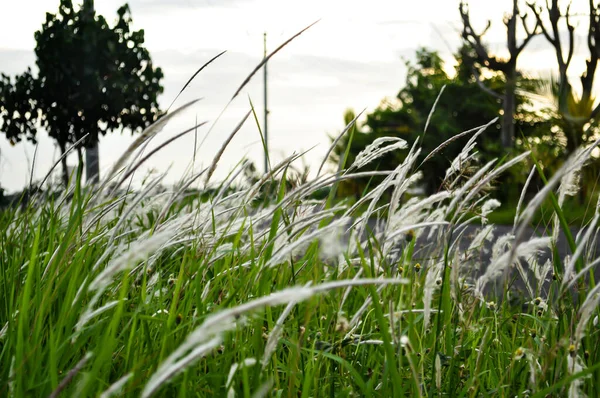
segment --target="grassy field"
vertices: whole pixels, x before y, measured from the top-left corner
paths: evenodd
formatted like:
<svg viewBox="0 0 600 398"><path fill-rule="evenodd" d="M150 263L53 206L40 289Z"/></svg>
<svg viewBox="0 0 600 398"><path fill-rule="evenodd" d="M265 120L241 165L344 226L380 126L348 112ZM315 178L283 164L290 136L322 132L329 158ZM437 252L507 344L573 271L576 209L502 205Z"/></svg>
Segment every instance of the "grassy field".
<svg viewBox="0 0 600 398"><path fill-rule="evenodd" d="M402 195L419 180L415 162L418 151L396 140L367 147L352 166L293 185L289 167L296 155L272 167L272 172L250 186L235 178L242 166L223 182L211 184L210 177L214 164L170 191L156 193L161 176L147 182L142 190L109 194L108 181L120 181L139 164L115 171L93 190L74 187L55 199L41 195L22 209L4 210L0 220L0 396L241 396L245 397L398 396L598 396L600 392L600 350L598 346L598 290L585 269L595 266L594 249L585 244L597 231L598 206L586 234L571 242L574 256L538 265L536 253L555 244L552 236L518 243L521 229L532 221L536 207L546 199L555 204L555 230L567 226L561 207L573 176L592 151L578 151L530 202L519 204L514 233L497 239L489 265L477 261L491 225L474 238L468 251L458 252L464 224L482 221L499 203L483 194L493 178L530 154L526 153L505 164L489 163L468 179L461 177L461 167L448 169L447 190L430 197L400 202ZM388 150L407 150L407 160L389 173L382 185L350 207L332 200L338 181L360 175L360 167ZM512 297L509 279L502 297L486 296L486 286L507 272L518 273L524 263L528 266L526 298ZM436 242L425 261L418 263L412 259L413 244L420 233L431 233ZM365 223L383 210L375 205L386 188L394 190L377 234L370 233ZM181 195L195 180L211 194L180 201ZM323 187L331 187L331 196L323 200L311 200L311 194ZM265 184L278 187L268 201L261 192ZM141 148L142 139L125 153L130 156ZM465 160L474 147L468 143L460 157Z"/></svg>
<svg viewBox="0 0 600 398"><path fill-rule="evenodd" d="M596 267L595 246L600 205L591 202L583 233L574 238L568 227L571 216L565 203L577 190L576 177L597 144L575 153L553 177L540 176L546 185L531 200L522 200L506 217L514 227L511 233L497 238L485 265L480 256L495 227L487 219L501 204L488 195L496 177L532 155L527 152L506 162L472 163L477 138L487 126L473 132L463 150L446 173L445 189L430 197L406 199L406 193L419 182L418 145L410 147L401 139L376 140L348 166L343 158L337 170L304 180L295 175L291 166L301 155L292 155L252 182L241 178L246 165L240 164L224 181L214 182L210 178L235 130L207 168L185 176L181 183L166 191L158 189L164 176L150 177L140 190L127 190L129 178L155 151L145 151L146 146L179 111L174 111L146 130L97 186L84 188L75 182L62 194L34 194L26 205L0 211L0 396L287 397L363 396L367 397L600 396L600 355L598 321L599 289L590 272ZM336 190L340 181L374 175L384 175L383 183L353 203L336 200ZM388 172L361 172L363 167L389 151L406 151L406 161ZM553 236L524 240L525 229L538 218L540 205ZM428 234L434 243L417 263L412 254L419 235ZM554 248L559 229L565 232L572 254L561 259ZM484 227L476 237L466 238L464 226L479 223ZM524 281L525 295L516 295L512 284L517 274ZM501 295L490 295L488 287L499 280L505 284ZM552 261L538 263L540 251L555 250ZM367 223L376 218L381 228L373 233ZM530 176L542 171L534 166ZM391 200L379 200L391 192Z"/></svg>

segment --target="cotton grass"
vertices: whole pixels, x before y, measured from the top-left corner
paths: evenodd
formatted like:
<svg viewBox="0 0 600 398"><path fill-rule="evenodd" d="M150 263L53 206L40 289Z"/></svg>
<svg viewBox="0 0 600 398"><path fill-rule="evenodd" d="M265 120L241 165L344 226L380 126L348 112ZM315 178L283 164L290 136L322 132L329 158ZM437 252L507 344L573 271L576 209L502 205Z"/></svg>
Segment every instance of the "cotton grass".
<svg viewBox="0 0 600 398"><path fill-rule="evenodd" d="M564 230L562 209L566 196L576 194L577 177L588 163L595 143L576 152L528 202L522 192L512 228L503 234L488 220L500 204L494 197L493 183L511 168L533 160L529 151L504 160L480 161L476 141L493 122L453 136L429 154L422 154L418 140L411 145L397 137L378 137L347 167L341 158L334 172L324 173L325 158L313 179L293 170L303 153L293 153L251 182L243 178L248 162L242 159L222 181L215 178L220 159L251 113L251 108L207 163L196 169L192 159L187 175L173 188L163 188L164 174L151 176L140 189L121 191L145 160L191 130L170 132L168 121L191 107L190 102L149 127L127 150L97 187L71 186L57 201L41 198L28 208L7 211L3 218L0 287L0 393L13 396L63 394L85 396L172 396L176 395L255 396L287 395L328 396L518 395L526 390L538 395L599 394L600 386L586 375L599 370L600 355L594 345L600 293L588 275L600 263L591 254L598 231L598 201L592 221L579 233L566 261L555 257L542 260L557 244L559 228ZM470 140L449 165L440 191L426 198L408 193L423 180L421 166L456 139L470 135ZM535 212L546 199L556 197L552 236L529 237L527 231ZM353 202L333 195L341 181L378 176L383 182ZM402 151L405 161L388 171L363 171L364 167L394 151ZM525 191L540 171L534 164L525 183ZM324 188L331 193L324 201L313 197ZM515 287L516 277L525 290L521 294ZM357 118L339 135L347 134ZM564 349L567 341L575 350Z"/></svg>

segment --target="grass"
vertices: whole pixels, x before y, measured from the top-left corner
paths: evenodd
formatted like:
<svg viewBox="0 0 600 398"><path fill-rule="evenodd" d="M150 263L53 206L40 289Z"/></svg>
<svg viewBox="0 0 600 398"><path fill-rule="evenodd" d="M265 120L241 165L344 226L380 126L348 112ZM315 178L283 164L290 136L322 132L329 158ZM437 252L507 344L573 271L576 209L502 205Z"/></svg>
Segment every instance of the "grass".
<svg viewBox="0 0 600 398"><path fill-rule="evenodd" d="M487 198L476 193L485 174L434 198L414 199L397 208L391 203L381 231L360 233L361 223L342 234L349 222L375 217L377 210L370 207L356 215L338 203L333 209L310 195L323 184L335 185L345 171L289 186L286 161L272 172L280 186L272 200L255 204L262 184L273 184L269 176L251 186L230 189L227 181L205 188L212 194L178 202L177 190L156 195L150 190L107 196L75 186L68 195L40 197L26 208L3 211L1 218L0 337L0 395L7 396L79 395L160 396L294 396L481 396L528 396L565 395L570 389L597 396L600 352L597 347L596 303L570 300L562 282L565 263L557 258L551 269L535 263L536 249L517 253L529 263L530 304L516 306L508 278L503 296L491 297L475 274L482 245L460 253L456 245L465 215L476 214ZM435 244L421 264L412 259L415 237L431 229L418 227L424 222L447 223L432 236ZM411 156L383 184L398 180L395 190L406 190L411 184ZM492 267L508 267L510 244L492 254ZM583 298L595 285L583 275L576 285ZM377 190L362 199L368 204L377 202Z"/></svg>
<svg viewBox="0 0 600 398"><path fill-rule="evenodd" d="M590 156L591 150L576 153L531 200L519 203L514 233L497 238L486 264L481 260L492 225L473 238L463 236L464 226L477 221L486 225L488 213L497 205L487 194L494 178L512 164L490 162L466 179L462 175L469 162L461 162L447 177L446 190L427 198L415 198L401 204L402 195L418 182L417 147L400 149L408 152L405 162L386 174L383 183L351 206L333 201L337 184L344 179L361 177L361 167L388 150L385 142L367 149L360 163L346 166L341 160L337 171L304 181L295 179L290 166L298 157L292 156L250 185L238 179L246 165L240 164L224 182L208 181L224 147L206 170L186 176L181 184L166 192L155 193L162 176L148 180L142 190L121 192L110 183L126 184L125 176L138 169L144 145L163 128L166 120L146 130L98 186L85 189L76 184L61 195L39 195L26 206L0 212L0 396L240 396L244 397L401 396L512 396L600 396L600 349L598 345L598 287L586 268L594 268L594 241L599 215L598 205L588 228L591 234L573 238L572 257L539 264L537 255L556 246L555 236L521 241L523 227L530 225L540 204L552 201L552 230L566 229L565 194L571 193L570 178ZM426 255L414 259L416 237L431 233ZM515 274L523 280L526 295L520 302L514 293ZM392 188L392 196L382 209L378 204L381 194ZM459 158L468 159L473 147L468 143ZM315 194L329 186L329 196L318 200ZM194 183L198 196L182 198ZM502 283L502 292L495 294L487 286ZM371 229L371 219L377 219L380 228ZM458 243L470 239L468 250Z"/></svg>

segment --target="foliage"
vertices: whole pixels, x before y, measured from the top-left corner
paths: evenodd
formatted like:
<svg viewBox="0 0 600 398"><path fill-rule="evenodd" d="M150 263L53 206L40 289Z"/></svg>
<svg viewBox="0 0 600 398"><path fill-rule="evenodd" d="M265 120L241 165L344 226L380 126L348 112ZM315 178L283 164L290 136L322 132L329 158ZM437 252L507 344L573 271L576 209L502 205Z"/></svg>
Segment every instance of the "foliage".
<svg viewBox="0 0 600 398"><path fill-rule="evenodd" d="M532 98L539 99L541 94L546 115L552 123L533 137L524 137L520 134L507 134L511 137L515 136L517 146L531 148L546 167L552 172L571 154L581 146L589 145L598 138L598 116L600 112L600 105L594 92L594 83L600 52L600 42L597 35L600 30L600 5L590 1L588 5L587 24L574 23L571 7L565 7L557 0L548 1L541 5L537 2L524 2L517 0L512 0L512 11L503 16L507 34L506 51L508 56L498 57L491 54L483 41L483 37L491 25L490 21L480 35L475 32L470 21L467 1L461 1L459 9L463 23L462 36L467 46L474 51L476 64L482 69L502 72L507 83L516 81L517 85L507 85L503 97L503 116L505 124L509 122L508 112L512 116L510 93L533 94ZM549 79L538 79L523 85L523 72L517 70L517 58L532 38L541 35L554 50L557 67ZM585 62L585 69L578 80L580 91L575 88L572 73L568 71L573 61L581 57L573 57L575 50L580 44L576 41L583 36L589 54ZM594 163L594 170L589 170L584 173L584 188L580 193L580 202L587 194L585 187L597 184L596 178L600 163L597 156L589 160ZM521 44L517 42L517 25L521 26ZM528 18L532 13L535 20L535 25ZM508 131L512 126L506 125L503 130ZM578 29L588 28L585 33ZM486 84L482 82L481 86L485 89ZM539 186L540 181L533 185ZM506 139L506 143L513 141Z"/></svg>
<svg viewBox="0 0 600 398"><path fill-rule="evenodd" d="M457 64L455 68L455 76L451 77L446 70L443 61L435 51L421 49L417 51L415 63L407 62L407 74L405 85L399 92L395 101L383 101L381 105L367 116L363 127L354 134L348 162L352 162L360 150L379 137L390 136L401 137L411 145L418 139L422 150L420 161L443 142L462 132L487 124L499 114L501 106L498 100L481 90L473 75L474 57L471 51L464 46L457 56ZM427 193L431 194L438 190L452 159L458 154L467 139L463 138L450 143L437 155L422 164L423 180ZM517 113L514 118L520 135L527 136L541 134L548 126L546 118L530 110L529 103L524 97L517 97ZM503 156L504 152L500 144L501 124L495 123L481 135L481 151L480 162ZM370 165L369 169L391 170L401 163L405 154L401 153L393 153L379 159L379 161ZM487 77L484 81L486 86L496 91L503 91L504 79L497 74ZM346 187L345 193L360 194L368 185L368 179L353 181L354 187ZM349 135L345 136L336 148L332 160L337 162L349 142ZM425 125L431 114L428 130L424 132ZM351 114L345 114L346 121L351 120ZM522 183L527 175L518 177ZM439 100L432 113L438 94ZM521 84L529 84L526 80Z"/></svg>
<svg viewBox="0 0 600 398"><path fill-rule="evenodd" d="M10 77L4 74L0 74L0 129L4 134L12 146L24 138L35 143L36 141L36 130L37 110L31 96L40 90L37 86L37 80L32 76L30 68L26 72L16 77L14 83Z"/></svg>
<svg viewBox="0 0 600 398"><path fill-rule="evenodd" d="M144 30L132 30L129 6L125 5L118 9L116 23L111 28L105 18L94 13L93 1L86 0L81 8L75 9L70 0L62 0L57 14L48 13L41 29L35 33L36 45L35 51L38 75L34 78L29 70L24 74L17 77L14 86L8 76L3 76L0 88L0 116L3 121L2 129L13 144L23 136L33 140L39 127L43 127L58 144L63 153L69 145L88 135L83 145L91 145L97 141L99 136L119 128L127 128L135 132L147 126L161 116L156 98L163 90L160 82L163 76L162 70L153 66L149 53L144 46Z"/></svg>

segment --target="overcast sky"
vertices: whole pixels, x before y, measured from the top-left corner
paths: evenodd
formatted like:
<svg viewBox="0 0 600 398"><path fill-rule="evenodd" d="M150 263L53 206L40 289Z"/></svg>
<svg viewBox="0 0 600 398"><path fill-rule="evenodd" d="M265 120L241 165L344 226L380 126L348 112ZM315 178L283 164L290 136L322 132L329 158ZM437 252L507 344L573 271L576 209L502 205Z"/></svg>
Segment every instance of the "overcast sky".
<svg viewBox="0 0 600 398"><path fill-rule="evenodd" d="M130 0L134 28L146 30L146 43L155 64L163 68L165 93L160 98L161 107L166 108L197 68L223 50L229 51L199 75L176 104L181 105L194 98L203 98L198 104L171 123L161 134L166 138L193 124L196 120L214 122L240 84L263 56L263 32L267 32L267 45L271 50L308 24L320 19L317 24L278 53L269 64L269 147L275 160L315 146L304 161L314 169L328 148L329 137L343 129L343 113L346 108L373 110L383 98L395 96L405 80L404 59L413 57L416 49L423 46L438 50L451 63L451 53L460 45L458 0L305 0L301 1L271 0ZM35 65L33 33L40 28L47 12L56 13L59 0L8 1L0 15L0 72L13 76ZM262 72L225 111L197 154L196 168L209 164L225 138L249 109L249 98L263 121ZM13 147L0 135L0 185L10 192L20 189L27 183L32 166L34 146L28 143L20 143ZM486 37L492 51L501 52L505 33L502 18L512 2L508 0L471 0L471 18L478 28L484 27L486 19L492 19L492 28ZM223 176L245 155L262 166L262 149L256 123L250 119L236 137L221 160L218 176ZM149 167L161 172L169 170L167 181L174 182L184 173L192 158L195 136L191 135L176 142L155 156ZM519 59L519 67L532 73L544 74L554 67L554 55L542 38L536 38ZM131 134L116 132L100 139L101 171L107 169L121 154L132 140ZM40 133L34 176L40 179L59 156L54 144L44 133ZM96 11L112 23L123 0L95 0ZM577 73L585 67L582 57L573 60L572 72ZM574 0L574 10L585 12L586 0ZM585 42L578 40L578 54L585 54ZM203 139L209 128L198 129L198 142ZM583 33L587 28L583 17L579 28ZM76 164L77 158L69 157L69 164Z"/></svg>

